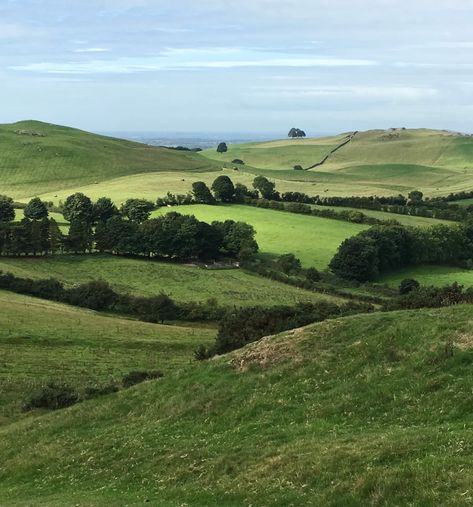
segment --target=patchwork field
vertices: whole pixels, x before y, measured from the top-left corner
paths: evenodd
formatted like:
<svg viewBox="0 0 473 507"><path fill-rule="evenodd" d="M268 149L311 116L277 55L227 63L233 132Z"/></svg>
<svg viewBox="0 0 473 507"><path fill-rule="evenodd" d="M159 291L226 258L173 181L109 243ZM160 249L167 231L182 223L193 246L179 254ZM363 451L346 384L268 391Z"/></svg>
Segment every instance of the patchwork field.
<svg viewBox="0 0 473 507"><path fill-rule="evenodd" d="M471 505L473 429L465 422L471 413L471 393L473 389L471 333L472 307L461 305L453 308L357 316L329 321L267 339L214 361L195 364L184 370L101 399L92 400L38 419L33 417L0 430L0 503L12 507L30 505L33 497L35 507L77 505L93 507L153 505L166 506L291 506L440 505L450 507ZM446 343L452 343L453 355L445 355Z"/></svg>
<svg viewBox="0 0 473 507"><path fill-rule="evenodd" d="M213 298L222 306L252 306L259 305L270 306L282 304L292 305L298 301L337 300L332 297L297 288L244 272L240 269L208 270L190 265L175 264L103 255L83 256L63 255L54 257L36 258L0 258L0 271L9 272L24 278L44 279L52 277L58 279L68 286L93 280L102 279L108 281L118 292L149 296L163 292L179 302L202 302Z"/></svg>
<svg viewBox="0 0 473 507"><path fill-rule="evenodd" d="M51 381L68 383L78 387L110 384L112 380L120 380L123 375L133 370L160 370L167 373L192 361L194 351L198 344L210 342L215 334L213 330L152 324L102 315L95 312L56 303L0 291L0 424L9 422L20 414L22 401L41 384Z"/></svg>
<svg viewBox="0 0 473 507"><path fill-rule="evenodd" d="M231 219L248 223L254 226L256 233L256 237L262 253L277 255L288 253L294 253L301 261L304 267L314 266L319 269L325 269L343 240L367 228L366 226L342 221L251 207L243 205L216 206L196 205L172 207L172 211L195 215L198 219L208 222ZM170 212L168 208L162 208L154 212L154 216Z"/></svg>
<svg viewBox="0 0 473 507"><path fill-rule="evenodd" d="M413 278L423 285L432 286L444 286L456 282L466 287L473 287L473 270L462 269L457 267L425 265L410 268L397 272L390 273L381 277L377 282L382 284L386 284L391 287L398 287L400 282L406 278Z"/></svg>

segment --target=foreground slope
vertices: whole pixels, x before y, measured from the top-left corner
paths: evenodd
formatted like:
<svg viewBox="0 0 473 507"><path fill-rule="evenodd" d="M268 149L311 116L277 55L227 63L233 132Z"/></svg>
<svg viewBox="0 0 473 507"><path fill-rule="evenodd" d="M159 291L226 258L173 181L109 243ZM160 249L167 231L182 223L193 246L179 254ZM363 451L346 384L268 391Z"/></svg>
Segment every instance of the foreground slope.
<svg viewBox="0 0 473 507"><path fill-rule="evenodd" d="M99 185L111 179L138 174L162 171L199 171L215 169L215 165L194 153L175 151L89 133L75 129L34 121L27 121L0 126L0 173L1 185L0 192L19 198L92 184Z"/></svg>
<svg viewBox="0 0 473 507"><path fill-rule="evenodd" d="M446 309L362 315L325 322L266 339L234 353L126 391L51 414L19 422L0 429L0 503L11 507L29 505L55 507L85 504L90 507L151 505L156 506L341 506L467 506L473 501L473 430L470 425L473 387L473 338L471 332L472 306L459 306Z"/></svg>
<svg viewBox="0 0 473 507"><path fill-rule="evenodd" d="M93 311L0 291L0 425L19 416L22 402L41 385L50 382L73 384L77 388L107 385L133 370L160 370L166 373L191 361L196 347L201 343L210 343L215 333L213 330L152 324L103 315Z"/></svg>

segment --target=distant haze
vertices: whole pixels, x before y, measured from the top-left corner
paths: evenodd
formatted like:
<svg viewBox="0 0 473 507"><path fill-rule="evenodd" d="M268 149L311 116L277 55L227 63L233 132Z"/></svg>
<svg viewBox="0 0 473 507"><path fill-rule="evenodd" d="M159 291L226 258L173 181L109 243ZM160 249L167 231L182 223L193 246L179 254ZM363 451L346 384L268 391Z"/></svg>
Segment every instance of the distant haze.
<svg viewBox="0 0 473 507"><path fill-rule="evenodd" d="M469 0L412 0L404 3L397 0L176 0L84 0L77 2L58 0L12 0L0 2L0 82L3 97L0 124L30 118L96 131L147 132L197 133L200 137L209 132L252 132L281 137L292 127L304 129L309 135L375 128L420 127L471 131L473 84L472 36L473 2Z"/></svg>

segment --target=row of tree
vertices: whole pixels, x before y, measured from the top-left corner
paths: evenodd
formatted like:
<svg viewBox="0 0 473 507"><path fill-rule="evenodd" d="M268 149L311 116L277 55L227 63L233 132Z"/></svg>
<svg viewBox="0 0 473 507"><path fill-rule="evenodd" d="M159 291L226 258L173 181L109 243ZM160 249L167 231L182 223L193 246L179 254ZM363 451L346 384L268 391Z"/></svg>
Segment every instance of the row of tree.
<svg viewBox="0 0 473 507"><path fill-rule="evenodd" d="M253 227L245 223L230 220L208 224L198 220L194 216L182 215L174 212L139 223L116 215L97 223L95 227L90 223L76 217L70 223L68 234L63 234L53 219L44 218L40 221L24 219L19 222L0 222L0 255L27 255L50 254L61 252L85 253L95 250L117 254L129 254L180 260L193 260L208 261L226 257L236 258L251 255L258 250Z"/></svg>
<svg viewBox="0 0 473 507"><path fill-rule="evenodd" d="M428 228L411 228L395 225L376 226L344 241L330 263L330 269L337 275L343 278L364 282L374 280L382 273L414 265L428 263L442 264L473 265L473 222L458 225L453 226L439 225Z"/></svg>

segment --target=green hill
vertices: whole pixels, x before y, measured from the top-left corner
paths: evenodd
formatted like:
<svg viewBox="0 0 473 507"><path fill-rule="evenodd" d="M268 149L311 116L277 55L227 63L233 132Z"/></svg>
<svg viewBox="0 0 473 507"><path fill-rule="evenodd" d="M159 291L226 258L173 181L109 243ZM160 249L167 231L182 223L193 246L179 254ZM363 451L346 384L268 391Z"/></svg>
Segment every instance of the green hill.
<svg viewBox="0 0 473 507"><path fill-rule="evenodd" d="M89 133L75 129L33 121L25 121L7 125L0 125L0 166L1 192L16 198L20 198L92 184L97 186L111 179L145 173L177 171L197 171L214 170L216 165L194 153L175 151Z"/></svg>
<svg viewBox="0 0 473 507"><path fill-rule="evenodd" d="M460 306L444 309L362 315L329 321L266 339L225 357L198 364L122 392L86 402L64 410L14 423L0 429L0 504L15 507L28 505L55 507L82 505L90 507L151 505L160 507L183 506L340 506L468 506L473 502L472 481L473 464L471 419L473 382L472 306Z"/></svg>
<svg viewBox="0 0 473 507"><path fill-rule="evenodd" d="M406 193L413 189L419 189L430 195L440 195L473 187L473 137L452 132L423 129L391 129L357 132L351 138L349 133L331 137L302 139L290 139L267 142L230 145L227 153L219 154L212 150L204 150L203 155L211 159L228 163L235 159L241 159L248 165L245 170L252 171L256 169L278 180L289 182L306 182L312 194L364 195ZM321 164L307 171L294 171L293 167L298 164L307 169L317 164Z"/></svg>
<svg viewBox="0 0 473 507"><path fill-rule="evenodd" d="M42 384L49 381L69 383L79 387L108 385L111 381L120 380L123 375L133 370L161 370L166 373L191 361L197 345L211 341L216 332L207 329L157 325L104 315L90 310L80 309L56 303L0 291L0 425L19 417L21 404L29 394Z"/></svg>

